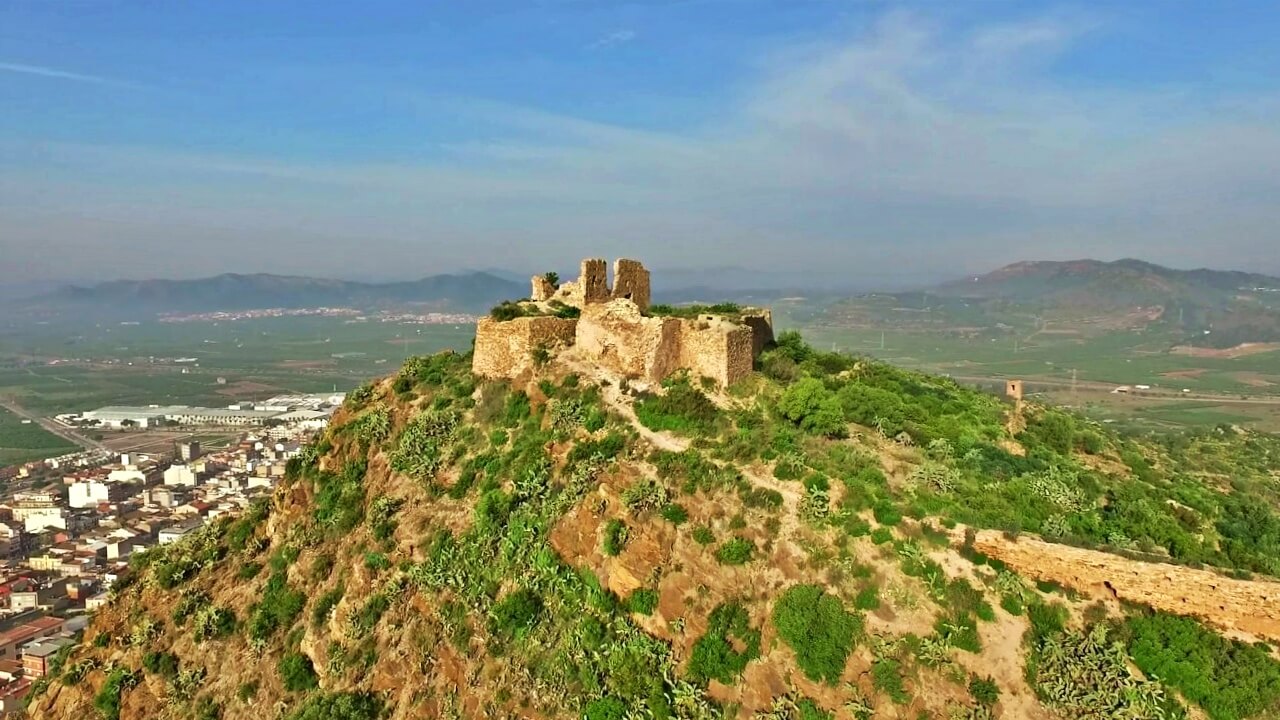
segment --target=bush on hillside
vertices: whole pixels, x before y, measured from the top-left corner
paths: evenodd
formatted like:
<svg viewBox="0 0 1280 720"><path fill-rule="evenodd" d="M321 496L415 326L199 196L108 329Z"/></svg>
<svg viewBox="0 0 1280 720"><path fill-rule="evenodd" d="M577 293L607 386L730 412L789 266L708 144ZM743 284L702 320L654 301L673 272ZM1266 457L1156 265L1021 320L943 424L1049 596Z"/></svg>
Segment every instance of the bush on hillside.
<svg viewBox="0 0 1280 720"><path fill-rule="evenodd" d="M775 606L772 618L779 635L796 654L797 662L806 676L815 681L836 682L842 673L847 660L862 629L862 617L847 611L838 597L826 593L818 585L798 585L788 588L781 596Z"/></svg>
<svg viewBox="0 0 1280 720"><path fill-rule="evenodd" d="M815 378L805 378L786 388L778 402L778 410L781 415L807 432L828 437L843 437L846 433L844 416L838 400L822 381Z"/></svg>
<svg viewBox="0 0 1280 720"><path fill-rule="evenodd" d="M704 684L712 678L731 686L751 660L759 656L760 648L760 632L750 627L750 618L745 608L739 603L732 602L718 605L709 617L707 632L694 644L689 663L689 676L695 682Z"/></svg>

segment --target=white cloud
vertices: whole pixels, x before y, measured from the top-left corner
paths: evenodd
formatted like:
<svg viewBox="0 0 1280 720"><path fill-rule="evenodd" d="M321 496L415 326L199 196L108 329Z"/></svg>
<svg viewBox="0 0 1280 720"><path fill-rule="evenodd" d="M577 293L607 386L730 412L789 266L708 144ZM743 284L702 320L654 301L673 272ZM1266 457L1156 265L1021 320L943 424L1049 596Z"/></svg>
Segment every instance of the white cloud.
<svg viewBox="0 0 1280 720"><path fill-rule="evenodd" d="M49 67L7 62L0 62L0 72L5 72L92 84L125 87L130 87L132 84L98 76L68 71Z"/></svg>
<svg viewBox="0 0 1280 720"><path fill-rule="evenodd" d="M623 44L630 42L636 38L636 32L624 29L608 33L598 38L585 47L589 50L597 50Z"/></svg>

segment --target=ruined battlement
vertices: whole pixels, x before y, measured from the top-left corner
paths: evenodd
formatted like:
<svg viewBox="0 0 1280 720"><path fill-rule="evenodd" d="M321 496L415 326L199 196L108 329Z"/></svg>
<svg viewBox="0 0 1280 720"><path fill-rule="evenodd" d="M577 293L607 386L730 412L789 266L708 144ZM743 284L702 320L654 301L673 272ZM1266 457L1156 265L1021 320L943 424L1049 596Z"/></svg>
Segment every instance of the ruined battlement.
<svg viewBox="0 0 1280 720"><path fill-rule="evenodd" d="M472 371L483 377L514 378L536 367L534 355L569 351L620 377L656 382L682 370L727 387L751 374L756 356L773 340L772 317L768 309L748 309L735 318L706 314L693 318L649 315L651 296L650 273L638 260L616 259L613 268L613 283L611 288L604 259L586 259L581 262L579 279L555 286L546 275L531 278L531 301L523 305L531 315L503 321L486 318L478 323ZM577 318L562 317L565 306L579 309Z"/></svg>

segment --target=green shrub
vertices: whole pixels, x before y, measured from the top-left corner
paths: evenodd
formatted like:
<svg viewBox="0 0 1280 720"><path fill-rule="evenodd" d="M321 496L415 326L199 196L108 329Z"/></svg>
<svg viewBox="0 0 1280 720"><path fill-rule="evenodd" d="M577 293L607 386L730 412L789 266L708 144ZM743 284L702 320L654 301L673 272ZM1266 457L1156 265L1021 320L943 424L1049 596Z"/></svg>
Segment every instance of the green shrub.
<svg viewBox="0 0 1280 720"><path fill-rule="evenodd" d="M751 559L755 550L755 545L751 540L741 537L734 537L720 546L715 553L716 558L721 564L730 565L743 565Z"/></svg>
<svg viewBox="0 0 1280 720"><path fill-rule="evenodd" d="M260 563L256 562L247 562L241 565L237 573L237 577L242 580L250 580L258 576L264 566Z"/></svg>
<svg viewBox="0 0 1280 720"><path fill-rule="evenodd" d="M811 699L806 698L799 701L796 705L796 720L834 720L834 714L826 711L821 708Z"/></svg>
<svg viewBox="0 0 1280 720"><path fill-rule="evenodd" d="M855 607L861 610L875 610L879 608L881 604L878 586L871 585L861 590L856 597L855 602Z"/></svg>
<svg viewBox="0 0 1280 720"><path fill-rule="evenodd" d="M177 656L171 653L159 651L149 651L143 655L143 668L149 673L169 679L176 677L179 669L179 662Z"/></svg>
<svg viewBox="0 0 1280 720"><path fill-rule="evenodd" d="M312 661L307 655L297 652L288 652L279 660L278 667L285 689L290 692L299 692L313 689L318 686L318 680Z"/></svg>
<svg viewBox="0 0 1280 720"><path fill-rule="evenodd" d="M275 572L269 579L259 602L250 606L250 615L247 628L251 641L263 642L279 631L288 630L293 624L305 605L306 597L302 592L293 590L288 584L284 572Z"/></svg>
<svg viewBox="0 0 1280 720"><path fill-rule="evenodd" d="M308 694L301 704L286 716L284 720L377 720L382 716L383 706L377 695L367 692L348 693L344 692L319 692Z"/></svg>
<svg viewBox="0 0 1280 720"><path fill-rule="evenodd" d="M818 585L797 585L789 588L782 594L774 608L773 621L779 635L796 654L798 663L806 676L815 681L835 682L840 676L857 637L862 632L862 620L860 616L847 612L838 597L827 594Z"/></svg>
<svg viewBox="0 0 1280 720"><path fill-rule="evenodd" d="M878 527L871 531L870 536L873 543L879 545L893 542L893 533L888 527Z"/></svg>
<svg viewBox="0 0 1280 720"><path fill-rule="evenodd" d="M627 716L627 707L621 700L611 697L607 697L591 701L587 704L584 714L585 720L624 720Z"/></svg>
<svg viewBox="0 0 1280 720"><path fill-rule="evenodd" d="M312 611L312 625L318 627L328 620L330 615L333 610L341 600L344 594L345 586L341 584L324 593L317 599Z"/></svg>
<svg viewBox="0 0 1280 720"><path fill-rule="evenodd" d="M703 685L712 678L731 686L751 660L759 656L760 648L760 631L750 628L750 619L745 607L735 602L720 605L714 609L709 619L707 632L694 644L688 665L690 680Z"/></svg>
<svg viewBox="0 0 1280 720"><path fill-rule="evenodd" d="M873 662L871 670L873 685L876 690L889 696L892 701L897 704L907 704L911 699L904 686L900 664L897 660L890 658L881 658Z"/></svg>
<svg viewBox="0 0 1280 720"><path fill-rule="evenodd" d="M125 690L135 687L141 680L140 673L122 668L118 668L109 672L93 701L94 708L98 710L104 720L119 720L120 715L121 697Z"/></svg>
<svg viewBox="0 0 1280 720"><path fill-rule="evenodd" d="M976 675L972 675L968 684L969 692L976 702L982 705L993 705L998 702L1000 694L999 687L991 677L981 678Z"/></svg>
<svg viewBox="0 0 1280 720"><path fill-rule="evenodd" d="M616 556L621 553L626 544L628 537L628 528L622 520L615 518L611 518L605 523L602 550L606 556Z"/></svg>
<svg viewBox="0 0 1280 720"><path fill-rule="evenodd" d="M657 590L646 588L642 588L634 591L629 597L627 601L628 609L632 612L644 615L651 615L657 606L659 598Z"/></svg>
<svg viewBox="0 0 1280 720"><path fill-rule="evenodd" d="M902 513L889 501L884 501L875 504L873 508L873 514L876 522L883 526L896 526L902 521Z"/></svg>
<svg viewBox="0 0 1280 720"><path fill-rule="evenodd" d="M635 404L635 412L641 423L653 430L694 434L708 432L713 426L719 414L719 410L707 396L688 382L687 378L682 377L667 383L664 395L644 395Z"/></svg>
<svg viewBox="0 0 1280 720"><path fill-rule="evenodd" d="M701 545L705 546L711 544L716 539L710 527L703 525L699 525L692 530L692 538Z"/></svg>
<svg viewBox="0 0 1280 720"><path fill-rule="evenodd" d="M493 605L491 612L495 629L509 636L520 636L537 622L543 611L543 600L535 591L525 588L510 593Z"/></svg>
<svg viewBox="0 0 1280 720"><path fill-rule="evenodd" d="M778 412L786 419L808 432L829 437L843 437L846 433L844 414L836 397L821 381L815 378L804 378L789 386L783 393L778 402Z"/></svg>
<svg viewBox="0 0 1280 720"><path fill-rule="evenodd" d="M259 687L259 681L253 680L242 683L238 688L236 694L237 699L243 703L248 703L256 697Z"/></svg>
<svg viewBox="0 0 1280 720"><path fill-rule="evenodd" d="M686 509L681 505L677 503L669 503L661 509L661 516L668 521L677 526L681 525L688 520L688 514Z"/></svg>
<svg viewBox="0 0 1280 720"><path fill-rule="evenodd" d="M1191 618L1151 612L1128 618L1124 626L1130 654L1138 667L1149 676L1156 677L1202 707L1215 720L1236 720L1255 716L1280 706L1280 664L1265 646L1227 639Z"/></svg>
<svg viewBox="0 0 1280 720"><path fill-rule="evenodd" d="M529 314L525 307L519 303L508 301L504 301L491 309L489 314L492 319L499 321L509 321Z"/></svg>
<svg viewBox="0 0 1280 720"><path fill-rule="evenodd" d="M366 552L364 556L364 566L368 569L377 572L390 568L391 564L389 559L384 553L378 552Z"/></svg>

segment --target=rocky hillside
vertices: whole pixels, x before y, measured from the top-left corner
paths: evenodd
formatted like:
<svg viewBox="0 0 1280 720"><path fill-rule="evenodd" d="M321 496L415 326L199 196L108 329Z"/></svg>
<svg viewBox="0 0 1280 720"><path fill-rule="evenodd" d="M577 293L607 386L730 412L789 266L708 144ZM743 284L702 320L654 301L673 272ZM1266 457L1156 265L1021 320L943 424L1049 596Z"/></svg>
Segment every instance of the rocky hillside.
<svg viewBox="0 0 1280 720"><path fill-rule="evenodd" d="M1035 575L1035 552L1052 557L1061 545L1018 542L1019 533L1093 548L1124 570L1113 583L1142 576L1141 593L1164 592L1155 577L1171 563L1253 578L1244 598L1280 574L1279 442L1230 430L1159 440L1123 438L1052 408L1021 407L958 386L950 381L811 349L790 333L762 358L760 373L725 392L683 377L661 388L640 388L554 357L516 382L476 382L467 357L449 353L411 360L397 375L353 393L326 435L293 465L269 505L137 557L82 641L31 694L33 718L1213 718L1221 720L1273 714L1280 699L1280 666L1251 626L1200 604L1122 602L1141 594L1096 579L1108 566Z"/></svg>

